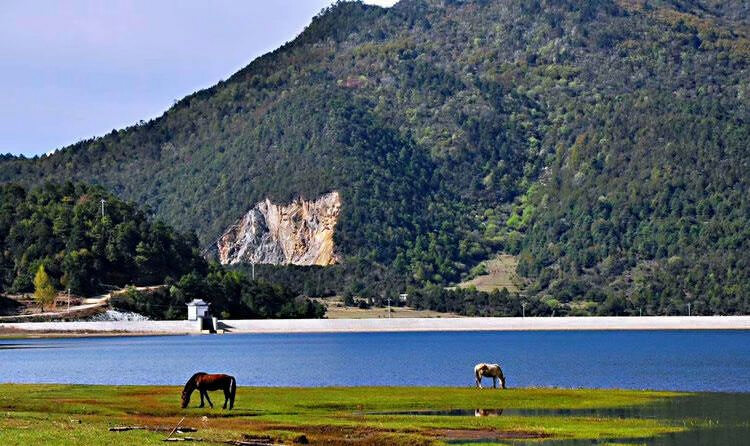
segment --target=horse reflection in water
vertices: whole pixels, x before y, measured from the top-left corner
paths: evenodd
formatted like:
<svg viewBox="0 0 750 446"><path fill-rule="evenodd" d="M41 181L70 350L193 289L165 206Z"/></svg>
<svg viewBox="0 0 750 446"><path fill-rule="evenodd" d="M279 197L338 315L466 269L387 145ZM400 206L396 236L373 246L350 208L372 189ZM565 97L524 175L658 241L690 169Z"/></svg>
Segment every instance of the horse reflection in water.
<svg viewBox="0 0 750 446"><path fill-rule="evenodd" d="M236 379L232 376L221 374L209 374L202 372L197 372L186 383L182 392L182 402L181 407L186 408L189 404L191 395L193 391L198 390L201 397L201 403L199 407L204 407L204 397L207 401L212 409L214 407L207 393L209 391L223 390L225 398L223 408L226 409L228 403L230 411L233 408L236 391Z"/></svg>
<svg viewBox="0 0 750 446"><path fill-rule="evenodd" d="M501 416L503 412L503 409L476 409L475 412L475 417Z"/></svg>
<svg viewBox="0 0 750 446"><path fill-rule="evenodd" d="M476 387L482 389L481 381L483 377L490 377L493 381L493 388L497 388L497 382L499 379L502 389L506 389L506 381L501 368L499 364L492 364L480 363L475 366L474 371L476 382Z"/></svg>

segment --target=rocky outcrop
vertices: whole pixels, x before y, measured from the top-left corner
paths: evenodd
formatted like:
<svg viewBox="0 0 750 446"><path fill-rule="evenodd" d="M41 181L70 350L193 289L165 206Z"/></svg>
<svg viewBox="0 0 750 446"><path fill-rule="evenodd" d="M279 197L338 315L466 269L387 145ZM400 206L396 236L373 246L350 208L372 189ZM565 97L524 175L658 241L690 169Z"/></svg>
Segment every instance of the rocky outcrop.
<svg viewBox="0 0 750 446"><path fill-rule="evenodd" d="M330 265L338 262L333 239L334 228L338 220L341 206L339 193L335 191L324 195L313 201L298 199L287 205L274 204L268 199L258 203L238 221L227 229L217 242L219 261L223 264L250 263L308 265Z"/></svg>

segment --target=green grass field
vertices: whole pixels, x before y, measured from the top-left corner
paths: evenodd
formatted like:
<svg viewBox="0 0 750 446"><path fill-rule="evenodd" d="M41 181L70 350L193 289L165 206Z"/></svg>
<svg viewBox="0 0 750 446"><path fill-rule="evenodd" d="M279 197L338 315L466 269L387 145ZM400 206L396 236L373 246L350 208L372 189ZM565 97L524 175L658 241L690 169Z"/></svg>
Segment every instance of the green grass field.
<svg viewBox="0 0 750 446"><path fill-rule="evenodd" d="M650 418L622 418L602 416L535 416L505 415L492 417L379 414L408 411L464 409L587 409L644 406L685 394L639 391L538 389L480 390L464 388L372 388L238 388L235 410L222 411L223 395L219 392L212 393L215 409L197 409L199 397L195 394L189 408L184 410L179 407L179 387L51 385L26 385L4 384L0 386L0 445L59 444L107 445L112 444L162 444L168 433L184 416L183 426L197 428L196 432L174 436L199 438L206 444L243 440L247 436L269 436L274 443L291 444L306 440L311 444L399 445L484 444L504 444L521 439L536 442L546 439L638 439L685 430L686 426ZM113 426L141 426L149 429L123 432L109 432Z"/></svg>
<svg viewBox="0 0 750 446"><path fill-rule="evenodd" d="M460 288L466 288L472 286L481 291L490 292L497 289L507 288L508 292L518 292L523 286L524 281L516 272L518 261L514 256L505 254L500 254L493 258L485 261L484 260L483 265L486 272L457 285Z"/></svg>

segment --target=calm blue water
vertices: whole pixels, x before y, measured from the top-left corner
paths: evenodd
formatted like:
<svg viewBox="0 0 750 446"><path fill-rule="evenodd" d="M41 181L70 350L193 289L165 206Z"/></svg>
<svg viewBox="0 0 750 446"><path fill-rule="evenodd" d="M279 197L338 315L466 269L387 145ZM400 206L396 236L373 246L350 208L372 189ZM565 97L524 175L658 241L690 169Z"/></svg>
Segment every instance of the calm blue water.
<svg viewBox="0 0 750 446"><path fill-rule="evenodd" d="M541 386L750 392L750 331L609 331L565 332L453 332L251 335L173 336L20 340L0 341L0 382L118 384L162 384L181 385L195 371L222 372L234 375L242 386L333 386L372 385L473 386L473 365L478 362L499 362L503 367L510 386Z"/></svg>

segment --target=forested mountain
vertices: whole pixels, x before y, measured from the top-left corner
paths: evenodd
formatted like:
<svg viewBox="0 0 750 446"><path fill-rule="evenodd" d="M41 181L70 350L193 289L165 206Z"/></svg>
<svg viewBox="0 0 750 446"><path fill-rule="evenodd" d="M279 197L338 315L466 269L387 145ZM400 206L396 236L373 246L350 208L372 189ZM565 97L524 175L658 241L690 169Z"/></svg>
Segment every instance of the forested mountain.
<svg viewBox="0 0 750 446"><path fill-rule="evenodd" d="M29 191L16 184L0 185L0 270L1 274L0 291L28 292L33 290L32 280L40 265L46 269L56 290L69 290L76 294L90 295L110 287L121 287L127 284L144 285L163 284L167 277L178 278L193 271L207 273L208 264L200 255L196 238L178 233L163 223L151 221L143 211L109 194L100 187L68 183L64 185L47 184Z"/></svg>
<svg viewBox="0 0 750 446"><path fill-rule="evenodd" d="M698 313L732 313L750 311L750 150L750 74L750 13L747 2L628 0L575 1L403 0L387 9L350 2L339 3L319 14L300 36L213 87L185 97L160 118L67 147L51 155L29 160L5 156L0 163L0 180L34 184L65 177L100 184L124 198L148 205L159 217L185 231L195 231L204 247L212 243L230 223L263 198L285 203L299 196L310 199L334 190L341 192L342 209L334 240L344 259L340 267L355 286L390 292L408 285L447 284L457 281L478 262L500 251L519 255L519 272L532 281L525 294L559 313L597 309L606 313L673 314L683 312L688 301Z"/></svg>
<svg viewBox="0 0 750 446"><path fill-rule="evenodd" d="M131 203L126 203L99 187L69 183L61 185L47 183L29 191L16 184L0 185L0 292L29 292L34 290L34 276L41 266L46 272L53 288L85 296L128 285L167 285L153 292L144 293L132 288L113 301L114 307L137 311L159 319L184 319L187 311L186 303L195 298L207 298L216 314L226 318L277 318L322 317L326 308L285 287L259 280L253 280L241 272L225 270L216 263L209 264L200 254L195 236L181 234L162 222L154 221L144 212ZM0 310L14 301L0 300Z"/></svg>

